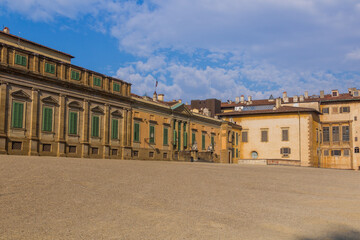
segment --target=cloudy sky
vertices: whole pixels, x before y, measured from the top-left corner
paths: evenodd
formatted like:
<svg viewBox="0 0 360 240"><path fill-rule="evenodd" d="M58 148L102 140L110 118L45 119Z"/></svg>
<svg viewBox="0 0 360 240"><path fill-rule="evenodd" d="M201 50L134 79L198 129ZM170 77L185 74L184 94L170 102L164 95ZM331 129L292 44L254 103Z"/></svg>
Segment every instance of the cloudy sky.
<svg viewBox="0 0 360 240"><path fill-rule="evenodd" d="M360 87L360 2L351 0L160 0L126 1L100 0L0 0L0 25L9 27L12 33L71 54L75 56L74 64L120 78L133 84L133 93L152 95L156 78L159 82L157 93L164 93L167 100L180 98L186 101L193 99L219 98L224 101L242 95L251 95L255 98L267 98L271 94L279 97L284 90L290 95L301 95L306 89L312 94L319 94L320 89L329 92L332 88L344 91L351 87Z"/></svg>

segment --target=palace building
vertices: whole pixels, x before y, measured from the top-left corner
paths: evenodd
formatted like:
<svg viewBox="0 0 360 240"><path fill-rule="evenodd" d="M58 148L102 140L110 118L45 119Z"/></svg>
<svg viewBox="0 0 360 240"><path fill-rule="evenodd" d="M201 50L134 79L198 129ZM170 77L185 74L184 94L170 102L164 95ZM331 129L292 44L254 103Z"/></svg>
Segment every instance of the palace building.
<svg viewBox="0 0 360 240"><path fill-rule="evenodd" d="M131 92L131 83L71 64L73 56L10 34L6 27L0 34L0 154L10 154L67 157L186 161L202 161L222 163L284 165L348 169L359 169L360 159L358 133L360 129L358 118L360 107L360 91L354 88L342 94L335 90L326 95L321 90L320 95L309 96L307 92L301 96L288 97L285 91L281 98L254 100L249 95L246 99L243 95L235 100L223 103L216 99L191 101L191 105L184 104L181 100L165 101L163 94L154 93L153 97L139 96Z"/></svg>

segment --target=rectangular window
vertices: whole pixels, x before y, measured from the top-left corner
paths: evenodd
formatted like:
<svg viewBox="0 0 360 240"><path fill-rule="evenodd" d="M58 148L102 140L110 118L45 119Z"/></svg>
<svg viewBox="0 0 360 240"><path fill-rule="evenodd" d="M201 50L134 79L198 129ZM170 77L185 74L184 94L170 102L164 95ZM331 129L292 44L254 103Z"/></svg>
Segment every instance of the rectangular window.
<svg viewBox="0 0 360 240"><path fill-rule="evenodd" d="M341 150L332 150L331 152L331 156L341 156Z"/></svg>
<svg viewBox="0 0 360 240"><path fill-rule="evenodd" d="M205 138L205 134L203 132L202 137L202 150L205 150L206 148Z"/></svg>
<svg viewBox="0 0 360 240"><path fill-rule="evenodd" d="M112 149L112 155L118 155L118 149Z"/></svg>
<svg viewBox="0 0 360 240"><path fill-rule="evenodd" d="M164 127L163 134L163 145L168 145L168 128L166 127Z"/></svg>
<svg viewBox="0 0 360 240"><path fill-rule="evenodd" d="M149 152L149 157L152 158L154 157L154 152L150 151L152 152Z"/></svg>
<svg viewBox="0 0 360 240"><path fill-rule="evenodd" d="M134 125L134 142L139 142L140 140L140 134L139 136L140 132L140 124L135 122Z"/></svg>
<svg viewBox="0 0 360 240"><path fill-rule="evenodd" d="M117 83L113 83L113 91L121 92L120 91L120 84Z"/></svg>
<svg viewBox="0 0 360 240"><path fill-rule="evenodd" d="M112 125L111 138L114 139L118 139L118 123L119 123L118 119L112 119Z"/></svg>
<svg viewBox="0 0 360 240"><path fill-rule="evenodd" d="M240 134L236 133L236 145L238 145L238 139L239 135Z"/></svg>
<svg viewBox="0 0 360 240"><path fill-rule="evenodd" d="M96 86L100 86L101 88L101 79L97 77L93 77L93 85Z"/></svg>
<svg viewBox="0 0 360 240"><path fill-rule="evenodd" d="M15 64L23 66L26 66L27 64L27 57L21 55L15 54Z"/></svg>
<svg viewBox="0 0 360 240"><path fill-rule="evenodd" d="M340 109L340 113L349 113L350 111L350 107L341 107Z"/></svg>
<svg viewBox="0 0 360 240"><path fill-rule="evenodd" d="M329 156L329 150L324 150L324 156Z"/></svg>
<svg viewBox="0 0 360 240"><path fill-rule="evenodd" d="M346 141L348 142L350 138L350 135L349 126L342 126L342 141Z"/></svg>
<svg viewBox="0 0 360 240"><path fill-rule="evenodd" d="M196 133L194 132L192 132L192 145L194 145L196 141Z"/></svg>
<svg viewBox="0 0 360 240"><path fill-rule="evenodd" d="M92 116L92 127L91 136L94 137L99 137L99 128L100 124L99 120L100 122L100 117L98 116Z"/></svg>
<svg viewBox="0 0 360 240"><path fill-rule="evenodd" d="M52 132L52 123L53 113L53 109L49 107L43 107L43 112L42 127L42 131Z"/></svg>
<svg viewBox="0 0 360 240"><path fill-rule="evenodd" d="M261 130L261 142L267 142L268 140L268 130Z"/></svg>
<svg viewBox="0 0 360 240"><path fill-rule="evenodd" d="M51 152L51 144L43 144L43 148L42 151L45 152Z"/></svg>
<svg viewBox="0 0 360 240"><path fill-rule="evenodd" d="M323 114L329 114L329 108L327 107L328 108L323 108L322 111Z"/></svg>
<svg viewBox="0 0 360 240"><path fill-rule="evenodd" d="M235 156L235 152L233 147L232 149L232 158L236 157Z"/></svg>
<svg viewBox="0 0 360 240"><path fill-rule="evenodd" d="M76 148L77 150L76 146L69 146L69 153L76 153Z"/></svg>
<svg viewBox="0 0 360 240"><path fill-rule="evenodd" d="M350 154L350 150L348 149L344 149L344 156L349 156Z"/></svg>
<svg viewBox="0 0 360 240"><path fill-rule="evenodd" d="M323 142L329 142L330 140L329 127L323 127Z"/></svg>
<svg viewBox="0 0 360 240"><path fill-rule="evenodd" d="M15 128L23 128L23 117L24 107L24 103L17 102L13 102L12 123L12 127Z"/></svg>
<svg viewBox="0 0 360 240"><path fill-rule="evenodd" d="M236 158L240 157L239 156L239 152L237 148L236 150Z"/></svg>
<svg viewBox="0 0 360 240"><path fill-rule="evenodd" d="M150 130L149 135L150 133L149 139L150 137L149 142L153 144L155 143L155 126L151 125L150 126Z"/></svg>
<svg viewBox="0 0 360 240"><path fill-rule="evenodd" d="M176 146L177 140L177 131L175 130L173 130L173 145Z"/></svg>
<svg viewBox="0 0 360 240"><path fill-rule="evenodd" d="M69 112L69 134L77 134L77 125L78 113L76 112Z"/></svg>
<svg viewBox="0 0 360 240"><path fill-rule="evenodd" d="M332 113L338 113L338 107L332 107Z"/></svg>
<svg viewBox="0 0 360 240"><path fill-rule="evenodd" d="M46 63L45 64L45 72L53 74L55 73L55 65L54 64Z"/></svg>
<svg viewBox="0 0 360 240"><path fill-rule="evenodd" d="M214 134L212 134L211 137L211 146L214 148L215 143L214 138Z"/></svg>
<svg viewBox="0 0 360 240"><path fill-rule="evenodd" d="M339 137L339 126L333 126L332 129L332 141L334 142L338 142L340 140Z"/></svg>
<svg viewBox="0 0 360 240"><path fill-rule="evenodd" d="M71 79L76 80L80 80L80 73L77 71L72 70L71 73Z"/></svg>
<svg viewBox="0 0 360 240"><path fill-rule="evenodd" d="M21 150L22 148L22 142L12 142L12 150Z"/></svg>
<svg viewBox="0 0 360 240"><path fill-rule="evenodd" d="M282 141L289 141L289 136L288 129L282 129Z"/></svg>
<svg viewBox="0 0 360 240"><path fill-rule="evenodd" d="M289 155L291 153L291 149L289 148L281 148L280 150L280 154L285 155Z"/></svg>
<svg viewBox="0 0 360 240"><path fill-rule="evenodd" d="M248 132L242 132L242 142L248 142Z"/></svg>
<svg viewBox="0 0 360 240"><path fill-rule="evenodd" d="M97 155L99 154L99 149L97 148L91 148L92 152L92 154Z"/></svg>
<svg viewBox="0 0 360 240"><path fill-rule="evenodd" d="M168 153L164 152L166 153L163 153L163 158L166 159L168 158Z"/></svg>
<svg viewBox="0 0 360 240"><path fill-rule="evenodd" d="M135 151L132 151L133 158L134 157L138 157L139 156L139 152L134 150Z"/></svg>

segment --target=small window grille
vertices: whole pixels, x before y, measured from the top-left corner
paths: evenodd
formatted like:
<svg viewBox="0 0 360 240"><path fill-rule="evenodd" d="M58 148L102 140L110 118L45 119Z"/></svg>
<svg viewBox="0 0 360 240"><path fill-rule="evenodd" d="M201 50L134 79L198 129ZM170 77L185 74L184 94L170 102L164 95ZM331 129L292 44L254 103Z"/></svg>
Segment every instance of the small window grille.
<svg viewBox="0 0 360 240"><path fill-rule="evenodd" d="M150 151L152 152L149 152L149 157L152 158L154 157L154 152Z"/></svg>
<svg viewBox="0 0 360 240"><path fill-rule="evenodd" d="M138 157L139 156L139 152L137 151L133 151L132 154L133 152L133 157Z"/></svg>
<svg viewBox="0 0 360 240"><path fill-rule="evenodd" d="M354 149L354 153L359 153L360 151L359 147L355 147Z"/></svg>
<svg viewBox="0 0 360 240"><path fill-rule="evenodd" d="M166 159L168 158L168 154L167 153L163 153L163 158Z"/></svg>
<svg viewBox="0 0 360 240"><path fill-rule="evenodd" d="M341 150L332 150L331 152L331 156L341 156Z"/></svg>
<svg viewBox="0 0 360 240"><path fill-rule="evenodd" d="M329 108L323 108L322 111L323 114L329 114Z"/></svg>
<svg viewBox="0 0 360 240"><path fill-rule="evenodd" d="M22 148L22 142L12 142L12 150L21 150Z"/></svg>
<svg viewBox="0 0 360 240"><path fill-rule="evenodd" d="M99 152L98 148L92 148L92 154L97 155Z"/></svg>
<svg viewBox="0 0 360 240"><path fill-rule="evenodd" d="M43 152L50 152L51 150L51 144L43 144Z"/></svg>
<svg viewBox="0 0 360 240"><path fill-rule="evenodd" d="M76 153L76 146L69 146L69 153Z"/></svg>
<svg viewBox="0 0 360 240"><path fill-rule="evenodd" d="M349 156L350 154L350 150L348 149L344 149L344 156Z"/></svg>
<svg viewBox="0 0 360 240"><path fill-rule="evenodd" d="M112 155L118 155L118 149L112 149Z"/></svg>
<svg viewBox="0 0 360 240"><path fill-rule="evenodd" d="M287 156L291 153L291 149L289 148L281 148L280 150L280 154L285 155L283 156Z"/></svg>

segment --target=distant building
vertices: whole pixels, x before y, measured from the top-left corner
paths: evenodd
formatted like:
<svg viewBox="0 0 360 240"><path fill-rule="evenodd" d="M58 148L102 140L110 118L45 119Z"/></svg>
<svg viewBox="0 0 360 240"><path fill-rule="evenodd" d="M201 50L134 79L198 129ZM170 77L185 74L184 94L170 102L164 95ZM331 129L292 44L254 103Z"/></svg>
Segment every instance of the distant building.
<svg viewBox="0 0 360 240"><path fill-rule="evenodd" d="M221 113L221 101L217 99L208 99L204 100L191 100L191 110L193 110L197 111L201 114L212 117L216 116L216 114Z"/></svg>

